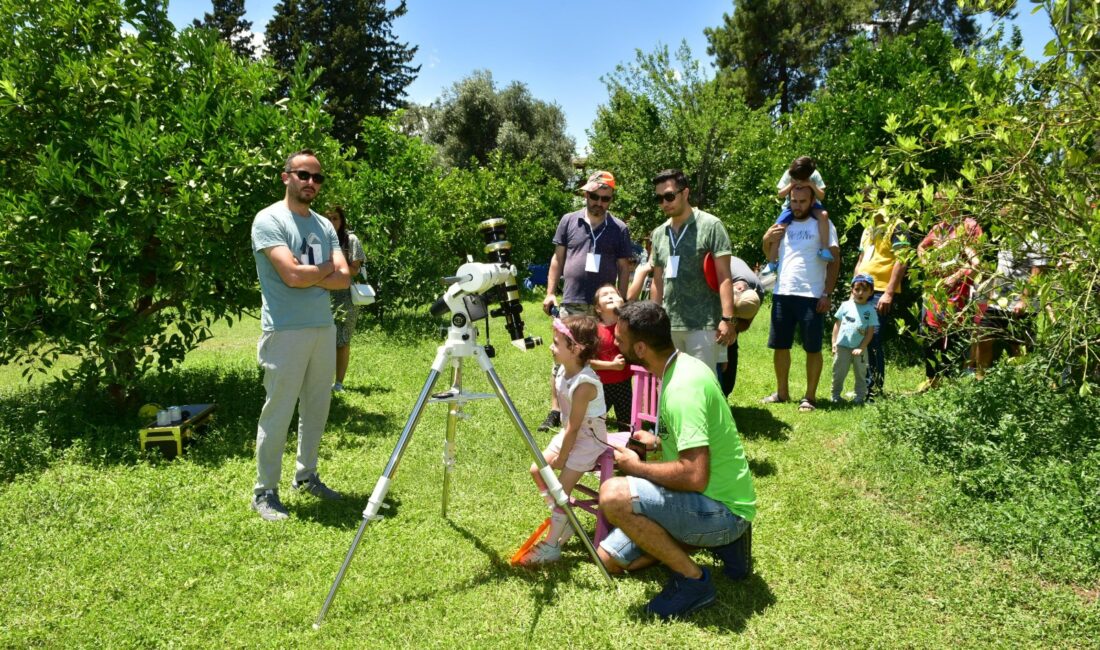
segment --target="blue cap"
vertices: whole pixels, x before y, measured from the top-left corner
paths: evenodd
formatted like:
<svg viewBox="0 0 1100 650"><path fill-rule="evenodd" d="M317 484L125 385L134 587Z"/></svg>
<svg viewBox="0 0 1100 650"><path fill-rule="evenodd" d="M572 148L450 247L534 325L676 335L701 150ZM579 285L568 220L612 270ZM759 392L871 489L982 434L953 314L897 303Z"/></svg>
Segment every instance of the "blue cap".
<svg viewBox="0 0 1100 650"><path fill-rule="evenodd" d="M874 280L870 275L866 274L856 274L852 279L851 284L854 285L858 283L865 283L869 285L873 288L874 286Z"/></svg>

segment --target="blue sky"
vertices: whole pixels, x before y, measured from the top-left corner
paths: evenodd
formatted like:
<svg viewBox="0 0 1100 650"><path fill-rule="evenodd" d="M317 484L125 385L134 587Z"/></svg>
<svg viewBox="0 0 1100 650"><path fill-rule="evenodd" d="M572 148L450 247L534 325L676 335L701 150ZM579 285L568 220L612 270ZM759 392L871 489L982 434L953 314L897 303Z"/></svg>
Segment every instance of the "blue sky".
<svg viewBox="0 0 1100 650"><path fill-rule="evenodd" d="M394 32L400 40L420 47L413 64L422 66L418 77L407 89L409 101L424 105L438 98L446 88L478 69L490 70L499 88L516 79L526 84L534 97L559 104L567 117L567 129L582 154L598 105L606 103L607 93L601 78L614 70L616 65L633 61L637 49L649 52L662 43L674 49L685 39L697 58L709 62L703 28L721 25L723 14L734 10L731 0L605 0L596 3L573 0L540 1L526 0L408 0L408 13L394 22ZM1031 57L1038 58L1051 35L1045 14L1029 15L1030 4L1024 2L1017 22L1022 28L1025 48ZM180 28L211 10L211 0L169 0L169 18ZM254 31L263 33L277 0L245 0L246 19L252 21Z"/></svg>

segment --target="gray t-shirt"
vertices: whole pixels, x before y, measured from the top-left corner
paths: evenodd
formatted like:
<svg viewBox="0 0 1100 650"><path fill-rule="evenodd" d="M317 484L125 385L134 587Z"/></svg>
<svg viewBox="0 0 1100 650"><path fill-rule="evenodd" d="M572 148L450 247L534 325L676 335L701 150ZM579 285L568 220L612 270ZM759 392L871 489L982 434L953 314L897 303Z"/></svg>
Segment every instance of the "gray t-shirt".
<svg viewBox="0 0 1100 650"><path fill-rule="evenodd" d="M286 285L263 250L271 247L286 246L300 263L315 265L332 260L332 251L339 248L338 236L330 222L311 210L308 218L294 215L282 200L260 211L253 221L251 233L252 247L262 294L261 326L263 331L290 330L334 325L328 290L320 287L293 288Z"/></svg>
<svg viewBox="0 0 1100 650"><path fill-rule="evenodd" d="M608 212L603 221L593 232L585 218L585 209L562 216L553 239L553 244L564 246L566 250L562 277L564 281L563 303L593 304L596 291L601 285L618 282L618 260L632 258L633 253L628 226ZM587 255L594 250L600 256L597 272L586 272ZM556 287L549 287L547 291L556 291Z"/></svg>
<svg viewBox="0 0 1100 650"><path fill-rule="evenodd" d="M746 263L741 258L731 255L730 260L731 279L733 282L744 281L753 290L763 297L764 288L757 276Z"/></svg>

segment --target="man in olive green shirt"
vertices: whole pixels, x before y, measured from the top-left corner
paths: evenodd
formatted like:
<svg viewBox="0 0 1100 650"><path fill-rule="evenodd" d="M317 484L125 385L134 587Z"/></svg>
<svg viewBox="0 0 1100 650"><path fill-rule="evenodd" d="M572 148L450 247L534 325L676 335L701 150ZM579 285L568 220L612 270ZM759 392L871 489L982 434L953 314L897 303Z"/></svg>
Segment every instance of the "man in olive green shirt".
<svg viewBox="0 0 1100 650"><path fill-rule="evenodd" d="M717 217L691 206L689 202L690 189L683 171L671 169L660 172L653 180L655 191L654 199L669 219L652 231L651 240L653 245L651 299L664 307L670 317L673 341L677 349L702 361L711 369L726 361L726 349L738 336L734 325L734 298L730 273L731 244L725 227ZM714 257L719 287L717 294L707 283L703 269L703 259L708 252Z"/></svg>

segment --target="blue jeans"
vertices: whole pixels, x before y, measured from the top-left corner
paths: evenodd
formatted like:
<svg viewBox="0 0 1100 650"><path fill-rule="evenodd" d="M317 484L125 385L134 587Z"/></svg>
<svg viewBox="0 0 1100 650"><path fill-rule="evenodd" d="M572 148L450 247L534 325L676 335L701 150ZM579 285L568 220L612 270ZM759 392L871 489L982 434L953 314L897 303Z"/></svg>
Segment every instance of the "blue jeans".
<svg viewBox="0 0 1100 650"><path fill-rule="evenodd" d="M866 378L867 394L871 396L881 394L884 385L885 371L885 359L883 341L883 325L886 321L880 316L880 325L875 327L873 336L867 350L868 356L868 370ZM876 291L867 302L877 310L877 305L884 292Z"/></svg>
<svg viewBox="0 0 1100 650"><path fill-rule="evenodd" d="M751 523L731 512L727 506L697 492L686 492L672 491L641 478L631 476L627 478L632 500L632 511L657 523L675 539L690 546L707 547L721 546L736 541L748 528ZM644 550L633 541L620 529L616 528L599 544L618 564L625 567L644 554Z"/></svg>

